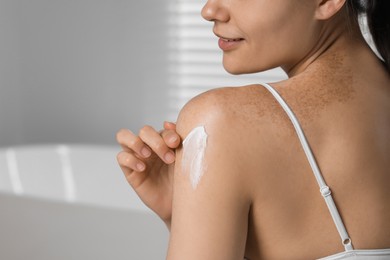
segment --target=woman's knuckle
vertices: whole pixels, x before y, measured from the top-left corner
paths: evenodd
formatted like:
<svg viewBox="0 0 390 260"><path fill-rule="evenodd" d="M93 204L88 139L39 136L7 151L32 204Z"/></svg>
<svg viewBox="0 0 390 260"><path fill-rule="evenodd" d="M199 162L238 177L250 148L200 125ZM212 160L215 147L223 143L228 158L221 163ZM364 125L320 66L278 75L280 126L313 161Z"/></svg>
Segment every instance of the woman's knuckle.
<svg viewBox="0 0 390 260"><path fill-rule="evenodd" d="M118 142L122 142L125 138L130 132L130 130L122 128L122 129L119 130L116 134L116 139Z"/></svg>
<svg viewBox="0 0 390 260"><path fill-rule="evenodd" d="M138 142L137 138L133 138L129 140L129 147L132 148L136 146Z"/></svg>
<svg viewBox="0 0 390 260"><path fill-rule="evenodd" d="M155 146L155 149L159 152L165 152L163 151L167 150L167 148L164 142L157 142Z"/></svg>
<svg viewBox="0 0 390 260"><path fill-rule="evenodd" d="M160 135L164 138L168 136L170 132L168 131L170 130L163 130Z"/></svg>
<svg viewBox="0 0 390 260"><path fill-rule="evenodd" d="M123 150L122 152L119 152L116 157L119 164L122 164L124 154Z"/></svg>
<svg viewBox="0 0 390 260"><path fill-rule="evenodd" d="M131 165L132 161L132 156L129 154L125 152L122 152L117 155L117 157L118 163L122 166L129 167Z"/></svg>
<svg viewBox="0 0 390 260"><path fill-rule="evenodd" d="M121 141L123 133L122 134L122 129L120 130L116 133L116 139L119 143Z"/></svg>
<svg viewBox="0 0 390 260"><path fill-rule="evenodd" d="M139 134L141 136L145 135L151 132L152 130L153 132L153 128L149 125L146 125L144 126L140 129Z"/></svg>

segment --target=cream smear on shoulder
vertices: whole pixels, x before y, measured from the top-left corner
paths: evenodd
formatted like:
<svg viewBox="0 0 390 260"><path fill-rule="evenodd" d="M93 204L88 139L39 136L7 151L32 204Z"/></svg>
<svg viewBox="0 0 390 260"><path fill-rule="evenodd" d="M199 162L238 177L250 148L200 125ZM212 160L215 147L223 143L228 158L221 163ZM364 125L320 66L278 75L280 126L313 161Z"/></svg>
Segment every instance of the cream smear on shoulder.
<svg viewBox="0 0 390 260"><path fill-rule="evenodd" d="M183 142L183 150L182 169L184 174L188 174L190 181L192 185L193 189L196 189L203 175L205 169L204 160L205 153L207 145L207 140L208 136L205 130L204 126L198 126L191 131L187 136Z"/></svg>

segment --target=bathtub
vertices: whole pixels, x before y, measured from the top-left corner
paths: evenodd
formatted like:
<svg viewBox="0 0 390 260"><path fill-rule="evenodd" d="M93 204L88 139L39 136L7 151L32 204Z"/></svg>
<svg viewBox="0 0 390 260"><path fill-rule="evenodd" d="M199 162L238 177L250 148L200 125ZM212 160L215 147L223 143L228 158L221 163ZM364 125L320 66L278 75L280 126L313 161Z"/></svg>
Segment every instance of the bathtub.
<svg viewBox="0 0 390 260"><path fill-rule="evenodd" d="M165 259L168 237L168 232L165 226L150 210L145 207L127 183L116 161L116 157L119 147L113 146L73 145L35 145L4 148L0 148L0 259L11 260L39 260L102 259L106 260L135 259Z"/></svg>

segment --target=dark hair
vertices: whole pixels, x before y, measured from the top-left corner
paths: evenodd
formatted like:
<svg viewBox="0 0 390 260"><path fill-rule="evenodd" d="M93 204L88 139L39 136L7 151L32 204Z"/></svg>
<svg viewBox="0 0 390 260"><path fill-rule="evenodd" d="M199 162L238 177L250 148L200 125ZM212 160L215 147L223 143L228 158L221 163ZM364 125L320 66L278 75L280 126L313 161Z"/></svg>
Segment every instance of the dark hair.
<svg viewBox="0 0 390 260"><path fill-rule="evenodd" d="M367 18L367 22L370 33L371 34L376 47L384 62L384 64L388 72L390 73L390 7L390 0L348 0L347 3L348 7L348 11L357 19L359 14L365 14Z"/></svg>

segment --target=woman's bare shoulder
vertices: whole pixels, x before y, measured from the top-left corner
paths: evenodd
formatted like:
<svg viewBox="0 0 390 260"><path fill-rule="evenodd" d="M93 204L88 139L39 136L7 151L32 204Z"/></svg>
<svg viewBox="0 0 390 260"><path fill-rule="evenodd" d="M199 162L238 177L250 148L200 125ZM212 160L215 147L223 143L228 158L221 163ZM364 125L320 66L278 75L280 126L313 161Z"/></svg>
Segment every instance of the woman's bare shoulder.
<svg viewBox="0 0 390 260"><path fill-rule="evenodd" d="M176 150L177 158L175 166L174 191L172 217L171 241L168 255L173 258L203 259L207 258L230 259L242 259L244 255L250 207L253 196L252 189L253 182L249 176L252 166L249 162L250 155L254 150L249 137L253 131L241 118L245 111L248 112L248 88L219 88L204 93L194 98L186 104L180 113L177 124L177 131L184 139L183 146ZM209 244L219 240L219 243L211 248ZM191 218L197 220L190 223Z"/></svg>
<svg viewBox="0 0 390 260"><path fill-rule="evenodd" d="M209 146L215 153L221 155L226 152L233 153L232 162L235 162L231 166L242 170L239 171L239 178L245 178L249 180L249 186L252 178L255 174L258 178L259 171L266 173L272 171L272 162L275 162L278 154L269 151L280 151L285 142L286 138L293 132L293 128L288 118L278 103L268 91L263 87L259 85L250 85L241 87L227 87L215 89L205 92L189 101L183 108L180 113L177 123L177 131L184 140L192 130L200 126L203 127L209 138Z"/></svg>
<svg viewBox="0 0 390 260"><path fill-rule="evenodd" d="M224 131L233 131L238 130L242 133L253 131L258 132L259 128L270 127L270 122L277 124L283 124L282 121L286 119L280 106L268 91L263 86L256 84L237 87L225 87L213 89L205 92L193 98L184 106L179 115L178 120L178 131L185 136L194 126L201 124L206 124Z"/></svg>

